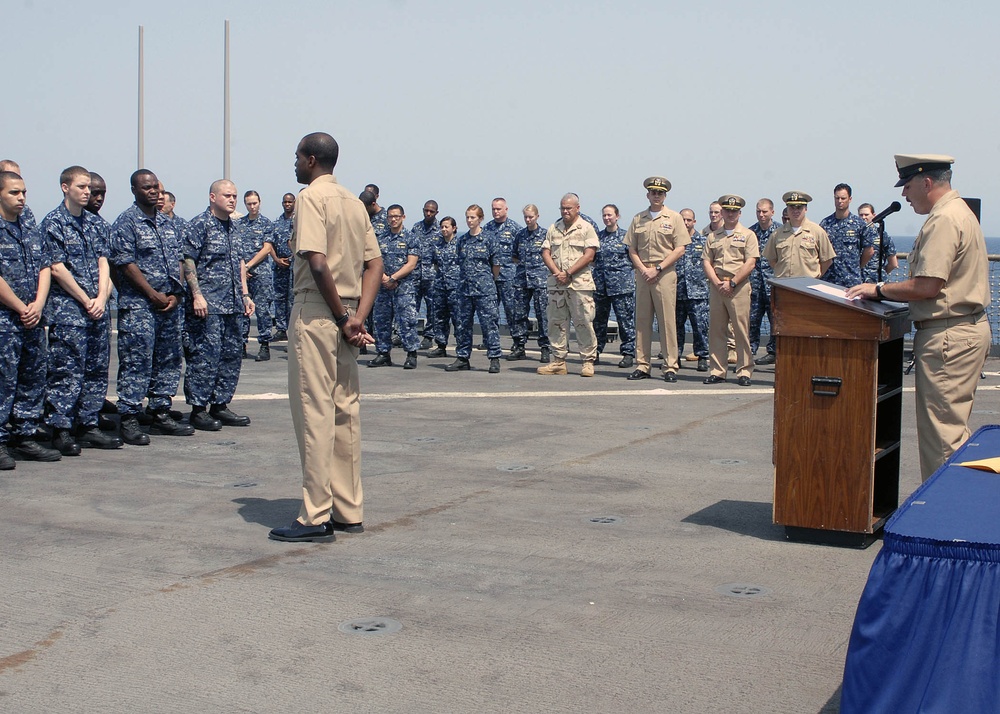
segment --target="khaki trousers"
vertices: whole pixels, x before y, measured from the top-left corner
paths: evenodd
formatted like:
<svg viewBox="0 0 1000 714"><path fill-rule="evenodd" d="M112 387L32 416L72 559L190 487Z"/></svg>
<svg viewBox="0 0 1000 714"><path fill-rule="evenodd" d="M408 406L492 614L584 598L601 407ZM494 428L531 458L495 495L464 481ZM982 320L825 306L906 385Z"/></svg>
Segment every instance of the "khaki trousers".
<svg viewBox="0 0 1000 714"><path fill-rule="evenodd" d="M977 385L991 340L989 321L984 314L977 323L969 322L948 326L918 329L914 338L916 403L916 422L922 480L926 481L971 435L968 425Z"/></svg>
<svg viewBox="0 0 1000 714"><path fill-rule="evenodd" d="M751 285L747 279L736 288L733 298L724 298L715 286L710 287L709 309L710 315L709 342L711 357L711 372L713 376L725 377L728 370L728 352L727 341L731 321L737 356L736 371L737 378L752 375L753 365L749 336L749 315L751 303Z"/></svg>
<svg viewBox="0 0 1000 714"><path fill-rule="evenodd" d="M568 353L569 328L571 318L575 328L582 361L595 361L597 354L597 340L593 325L596 309L592 290L549 289L547 310L548 332L553 357L557 361L565 361Z"/></svg>
<svg viewBox="0 0 1000 714"><path fill-rule="evenodd" d="M662 272L658 280L650 284L637 272L635 277L636 285L636 353L637 369L650 372L653 319L655 315L659 331L659 344L664 355L663 372L679 371L679 360L677 340L676 309L676 272L672 269Z"/></svg>
<svg viewBox="0 0 1000 714"><path fill-rule="evenodd" d="M319 525L332 518L343 523L357 523L363 520L360 466L361 457L358 349L344 340L322 295L296 294L289 329L288 364L288 382L290 409L301 461L303 478L303 501L298 520L307 525ZM356 301L344 301L345 306L356 308Z"/></svg>

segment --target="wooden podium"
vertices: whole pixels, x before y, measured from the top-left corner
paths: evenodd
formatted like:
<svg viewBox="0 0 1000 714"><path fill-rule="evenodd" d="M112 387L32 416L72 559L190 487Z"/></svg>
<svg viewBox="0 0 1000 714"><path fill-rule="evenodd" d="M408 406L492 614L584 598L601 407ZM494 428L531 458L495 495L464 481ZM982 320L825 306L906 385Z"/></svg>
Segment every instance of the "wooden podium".
<svg viewBox="0 0 1000 714"><path fill-rule="evenodd" d="M773 442L774 484L773 523L785 526L786 538L794 540L865 548L898 505L902 395L903 339L910 326L907 306L897 303L846 300L842 287L811 278L772 279L772 329L777 337Z"/></svg>

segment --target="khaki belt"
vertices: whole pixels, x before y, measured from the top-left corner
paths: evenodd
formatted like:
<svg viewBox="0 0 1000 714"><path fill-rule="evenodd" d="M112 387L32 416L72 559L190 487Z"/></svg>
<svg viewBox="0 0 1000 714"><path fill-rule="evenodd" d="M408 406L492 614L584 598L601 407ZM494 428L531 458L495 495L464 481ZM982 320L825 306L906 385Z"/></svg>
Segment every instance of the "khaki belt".
<svg viewBox="0 0 1000 714"><path fill-rule="evenodd" d="M985 311L981 311L971 315L949 318L943 318L920 321L916 321L912 324L918 329L946 328L964 324L976 324L986 315Z"/></svg>
<svg viewBox="0 0 1000 714"><path fill-rule="evenodd" d="M318 304L327 305L326 301L322 294L317 291L309 290L298 292L294 294L294 302L302 304ZM341 301L343 306L347 308L356 309L359 303L359 299L345 298L341 297Z"/></svg>

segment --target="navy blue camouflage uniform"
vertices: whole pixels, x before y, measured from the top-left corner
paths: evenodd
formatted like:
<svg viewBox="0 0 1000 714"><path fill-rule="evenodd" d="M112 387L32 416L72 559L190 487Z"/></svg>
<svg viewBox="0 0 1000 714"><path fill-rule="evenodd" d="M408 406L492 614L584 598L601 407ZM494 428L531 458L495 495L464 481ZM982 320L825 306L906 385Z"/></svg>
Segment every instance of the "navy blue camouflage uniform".
<svg viewBox="0 0 1000 714"><path fill-rule="evenodd" d="M613 307L619 330L620 354L634 357L636 353L635 292L635 276L634 267L629 256L628 247L622 242L627 231L619 227L612 233L605 228L597 232L600 248L595 256L592 267L594 282L595 317L593 322L599 354L603 352L607 342L608 321Z"/></svg>
<svg viewBox="0 0 1000 714"><path fill-rule="evenodd" d="M880 240L878 235L876 226L872 226L875 232L873 239L874 254L872 258L862 270L864 282L871 283L888 280L889 275L886 267L889 259L897 254L897 250L893 240L889 234L884 234L884 246L881 257L881 263L880 262ZM881 264L881 277L880 278L878 269Z"/></svg>
<svg viewBox="0 0 1000 714"><path fill-rule="evenodd" d="M676 327L678 346L678 355L682 355L686 337L686 323L690 322L693 342L693 353L700 359L708 359L710 355L708 335L709 325L709 292L708 281L703 268L703 251L706 239L706 235L696 230L691 237L691 242L685 246L685 251L676 264L677 285L676 292Z"/></svg>
<svg viewBox="0 0 1000 714"><path fill-rule="evenodd" d="M374 232L377 238L381 238L390 231L387 214L387 209L382 206L379 211L369 217ZM366 330L371 334L375 334L374 319L374 307L366 319L365 324Z"/></svg>
<svg viewBox="0 0 1000 714"><path fill-rule="evenodd" d="M110 351L110 310L95 320L88 315L85 308L53 279L44 314L49 330L48 371L46 397L46 423L55 429L90 428L98 425L98 413L107 395ZM62 263L82 290L92 299L98 296L100 285L100 259L109 257L109 224L102 218L84 209L79 220L62 203L47 215L40 228L51 265Z"/></svg>
<svg viewBox="0 0 1000 714"><path fill-rule="evenodd" d="M762 229L759 223L755 223L749 228L757 235L761 256L757 260L756 264L750 275L751 291L751 305L749 321L750 351L754 355L759 347L762 322L766 314L770 329L770 336L766 348L767 354L774 354L776 349L776 337L773 331L773 323L770 300L771 292L771 286L768 280L774 277L774 271L766 259L762 257L764 249L770 236L782 226L773 219L768 229Z"/></svg>
<svg viewBox="0 0 1000 714"><path fill-rule="evenodd" d="M457 341L460 330L460 320L463 297L461 287L461 274L457 251L458 238L454 237L449 242L441 238L434 246L431 260L435 268L434 308L435 322L434 339L437 345L443 347L447 345L450 327L453 326Z"/></svg>
<svg viewBox="0 0 1000 714"><path fill-rule="evenodd" d="M458 331L456 329L457 356L468 360L472 352L473 332L473 317L477 314L487 351L487 356L491 359L501 357L499 330L499 310L496 285L491 266L500 265L500 250L495 239L482 230L477 237L468 232L458 238L456 247L460 268L461 312Z"/></svg>
<svg viewBox="0 0 1000 714"><path fill-rule="evenodd" d="M47 365L47 343L43 320L33 328L25 328L18 314L0 303L0 445L5 445L12 436L18 439L29 439L34 435L42 421ZM24 210L15 223L0 219L0 276L20 300L27 305L36 300L40 272L50 265L40 232L36 230L33 217L25 217Z"/></svg>
<svg viewBox="0 0 1000 714"><path fill-rule="evenodd" d="M862 283L862 275L860 263L861 254L867 248L873 247L875 229L854 213L843 219L837 219L834 213L821 220L820 225L827 233L833 246L836 256L827 272L822 276L822 280L846 287L850 287Z"/></svg>
<svg viewBox="0 0 1000 714"><path fill-rule="evenodd" d="M373 307L376 349L379 354L388 354L392 347L392 328L394 321L405 352L414 352L419 348L420 340L417 331L417 319L416 298L419 276L416 267L411 273L401 278L391 290L381 285ZM404 267L410 256L421 256L420 245L415 235L403 228L398 235L388 232L376 236L382 254L384 275L390 276Z"/></svg>
<svg viewBox="0 0 1000 714"><path fill-rule="evenodd" d="M243 344L248 342L252 317L256 317L258 333L258 343L262 345L269 344L272 339L274 288L274 279L273 262L269 254L265 259L247 272L247 283L250 296L255 305L254 316L250 317L243 316L242 332ZM243 224L244 248L243 259L246 264L268 243L273 244L273 226L270 220L259 214L255 220L245 216L238 220Z"/></svg>
<svg viewBox="0 0 1000 714"><path fill-rule="evenodd" d="M533 232L526 227L519 230L515 237L513 248L513 255L517 260L515 276L521 299L519 318L525 323L519 333L524 335L525 341L517 345L523 348L527 340L528 328L527 323L531 308L533 307L538 327L538 347L549 347L547 308L548 304L548 292L547 285L550 272L542 258L541 247L548 231L539 224Z"/></svg>
<svg viewBox="0 0 1000 714"><path fill-rule="evenodd" d="M504 316L514 343L523 347L527 340L526 319L521 318L523 298L519 295L515 266L513 262L513 242L516 235L523 227L509 217L498 224L494 219L482 224L482 231L496 244L499 264L501 269L496 279L496 288L498 300L503 306Z"/></svg>
<svg viewBox="0 0 1000 714"><path fill-rule="evenodd" d="M293 280L292 276L293 272L291 260L288 267L274 266L273 283L274 303L274 320L276 329L283 332L287 332L293 300L292 290ZM292 234L293 222L291 217L286 217L283 213L272 222L272 231L268 240L272 243L276 255L280 258L291 259L292 255L289 243Z"/></svg>
<svg viewBox="0 0 1000 714"><path fill-rule="evenodd" d="M149 217L135 203L116 219L111 230L111 263L120 273L118 296L118 336L117 343L119 364L116 384L118 413L123 416L139 414L143 399L148 397L148 410L153 413L167 413L178 390L182 362L181 345L184 287L181 276L182 240L177 228L177 221L158 211L153 219ZM152 289L163 294L176 296L179 304L166 313L155 307L145 294L135 287L120 268L134 263Z"/></svg>
<svg viewBox="0 0 1000 714"><path fill-rule="evenodd" d="M239 220L220 220L208 209L190 222L184 236L183 253L185 258L191 258L195 264L199 286L208 306L208 314L203 319L195 315L189 286L186 298L187 362L184 381L185 400L189 405L200 407L228 404L234 395L239 379L242 360L242 317L245 311L242 295L241 267L244 251L242 226Z"/></svg>
<svg viewBox="0 0 1000 714"><path fill-rule="evenodd" d="M419 277L415 299L415 305L418 312L423 301L425 308L425 328L423 332L423 337L432 338L435 333L435 318L434 314L435 302L434 292L435 288L436 270L432 260L434 247L441 239L440 224L436 219L429 226L422 220L415 223L411 229L411 233L417 240L420 247L421 257L414 272Z"/></svg>

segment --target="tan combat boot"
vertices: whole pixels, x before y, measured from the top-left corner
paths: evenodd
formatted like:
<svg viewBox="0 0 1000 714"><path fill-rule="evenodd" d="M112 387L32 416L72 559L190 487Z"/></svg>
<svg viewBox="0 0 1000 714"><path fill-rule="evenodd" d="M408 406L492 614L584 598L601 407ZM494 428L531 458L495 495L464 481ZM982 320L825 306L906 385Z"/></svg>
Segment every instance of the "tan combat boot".
<svg viewBox="0 0 1000 714"><path fill-rule="evenodd" d="M594 377L594 363L591 361L585 361L582 366L581 373L581 377Z"/></svg>
<svg viewBox="0 0 1000 714"><path fill-rule="evenodd" d="M565 375L568 373L565 361L556 360L554 357L551 363L538 367L536 371L538 375Z"/></svg>

